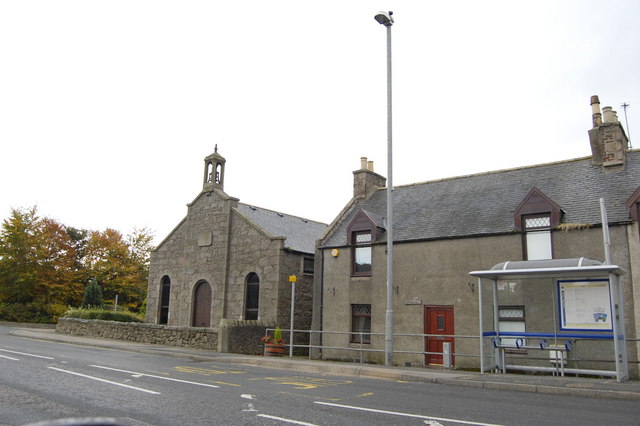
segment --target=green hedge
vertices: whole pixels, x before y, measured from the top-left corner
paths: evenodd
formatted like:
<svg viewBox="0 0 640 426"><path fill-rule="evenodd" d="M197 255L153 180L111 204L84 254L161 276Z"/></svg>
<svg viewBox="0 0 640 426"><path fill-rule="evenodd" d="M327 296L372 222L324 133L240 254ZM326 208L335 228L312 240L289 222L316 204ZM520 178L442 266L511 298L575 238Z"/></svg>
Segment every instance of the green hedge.
<svg viewBox="0 0 640 426"><path fill-rule="evenodd" d="M128 322L135 322L139 323L144 322L144 319L139 315L126 311L118 311L95 309L78 309L69 309L63 316L67 318L94 319L109 321Z"/></svg>
<svg viewBox="0 0 640 426"><path fill-rule="evenodd" d="M68 306L64 305L39 302L32 302L30 303L0 303L0 320L12 322L31 323L51 323L56 324L58 317L63 316L64 312L68 310Z"/></svg>

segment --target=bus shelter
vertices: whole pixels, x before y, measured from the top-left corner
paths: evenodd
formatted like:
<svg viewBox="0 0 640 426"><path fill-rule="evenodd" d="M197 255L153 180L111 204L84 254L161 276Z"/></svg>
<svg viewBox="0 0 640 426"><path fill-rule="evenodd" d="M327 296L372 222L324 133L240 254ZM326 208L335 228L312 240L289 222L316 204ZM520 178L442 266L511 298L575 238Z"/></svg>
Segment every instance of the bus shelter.
<svg viewBox="0 0 640 426"><path fill-rule="evenodd" d="M623 274L622 268L587 258L502 262L485 271L473 271L468 274L478 278L480 358L481 373L494 370L505 373L509 370L580 374L615 377L618 383L629 378L625 336L623 299L619 276ZM615 372L610 369L610 365L615 365Z"/></svg>

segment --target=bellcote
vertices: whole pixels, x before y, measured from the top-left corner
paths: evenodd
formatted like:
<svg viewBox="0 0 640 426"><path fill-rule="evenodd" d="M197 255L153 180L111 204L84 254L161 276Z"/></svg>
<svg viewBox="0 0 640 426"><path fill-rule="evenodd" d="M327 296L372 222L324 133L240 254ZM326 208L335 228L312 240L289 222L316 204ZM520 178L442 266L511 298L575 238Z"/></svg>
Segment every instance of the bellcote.
<svg viewBox="0 0 640 426"><path fill-rule="evenodd" d="M211 191L214 189L224 190L224 171L226 160L218 152L217 144L216 143L214 153L211 154L204 159L204 168L203 191Z"/></svg>

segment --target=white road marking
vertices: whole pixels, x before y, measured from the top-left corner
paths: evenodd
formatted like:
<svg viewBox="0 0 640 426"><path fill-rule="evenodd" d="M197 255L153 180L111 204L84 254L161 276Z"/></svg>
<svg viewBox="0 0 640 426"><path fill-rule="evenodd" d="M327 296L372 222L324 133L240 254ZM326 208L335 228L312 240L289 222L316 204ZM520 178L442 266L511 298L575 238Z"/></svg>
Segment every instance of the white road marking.
<svg viewBox="0 0 640 426"><path fill-rule="evenodd" d="M16 361L19 361L19 359L7 356L1 355L0 354L0 358L3 358Z"/></svg>
<svg viewBox="0 0 640 426"><path fill-rule="evenodd" d="M67 370L60 369L55 367L47 367L50 369L61 372L89 379L122 387L147 393L158 395L161 393L159 392L153 391L146 389L141 388L123 384L96 377L83 374Z"/></svg>
<svg viewBox="0 0 640 426"><path fill-rule="evenodd" d="M244 412L252 412L259 411L255 409L253 404L249 403L246 409L241 410Z"/></svg>
<svg viewBox="0 0 640 426"><path fill-rule="evenodd" d="M309 426L316 426L315 424L288 419L264 414L258 414L257 417L260 417L279 421L287 423L300 425Z"/></svg>
<svg viewBox="0 0 640 426"><path fill-rule="evenodd" d="M488 426L502 426L500 425L485 423L468 421L446 418L427 416L415 414L397 412L382 410L360 407L317 401L313 402L316 404L349 409L363 411L378 413L392 415L422 419L449 422L469 425Z"/></svg>
<svg viewBox="0 0 640 426"><path fill-rule="evenodd" d="M253 400L251 399L255 399L254 395L248 394L241 394L241 398Z"/></svg>
<svg viewBox="0 0 640 426"><path fill-rule="evenodd" d="M131 374L135 377L149 377L158 379L171 381L207 387L215 388L219 388L220 386L184 380L166 377L137 372L96 365L88 365L91 367L113 371Z"/></svg>
<svg viewBox="0 0 640 426"><path fill-rule="evenodd" d="M21 355L39 358L51 360L53 360L56 358L46 356L38 355L27 353L20 352L4 349L0 349L0 351L5 352Z"/></svg>

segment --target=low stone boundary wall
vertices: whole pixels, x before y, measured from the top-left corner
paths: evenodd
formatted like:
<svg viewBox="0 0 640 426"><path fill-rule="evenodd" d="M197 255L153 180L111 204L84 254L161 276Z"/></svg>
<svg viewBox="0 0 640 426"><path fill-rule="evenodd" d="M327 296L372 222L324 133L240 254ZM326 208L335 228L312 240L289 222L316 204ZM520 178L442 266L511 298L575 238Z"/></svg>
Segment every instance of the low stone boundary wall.
<svg viewBox="0 0 640 426"><path fill-rule="evenodd" d="M231 320L223 319L218 326L219 334L219 352L228 353L235 353L253 355L263 354L264 346L259 340L265 335L267 328L276 328L273 324L252 320Z"/></svg>
<svg viewBox="0 0 640 426"><path fill-rule="evenodd" d="M180 327L159 325L144 323L132 323L98 320L89 320L73 318L59 318L56 327L56 332L65 334L121 340L152 344L168 345L210 350L225 353L234 353L256 355L261 354L264 348L259 339L265 335L266 328L274 328L273 324L257 321L222 320L217 328Z"/></svg>
<svg viewBox="0 0 640 426"><path fill-rule="evenodd" d="M56 332L61 333L82 336L106 338L144 343L177 346L218 351L218 330L210 328L182 327L163 326L145 323L131 323L97 320L88 320L72 318L59 318L56 327Z"/></svg>

